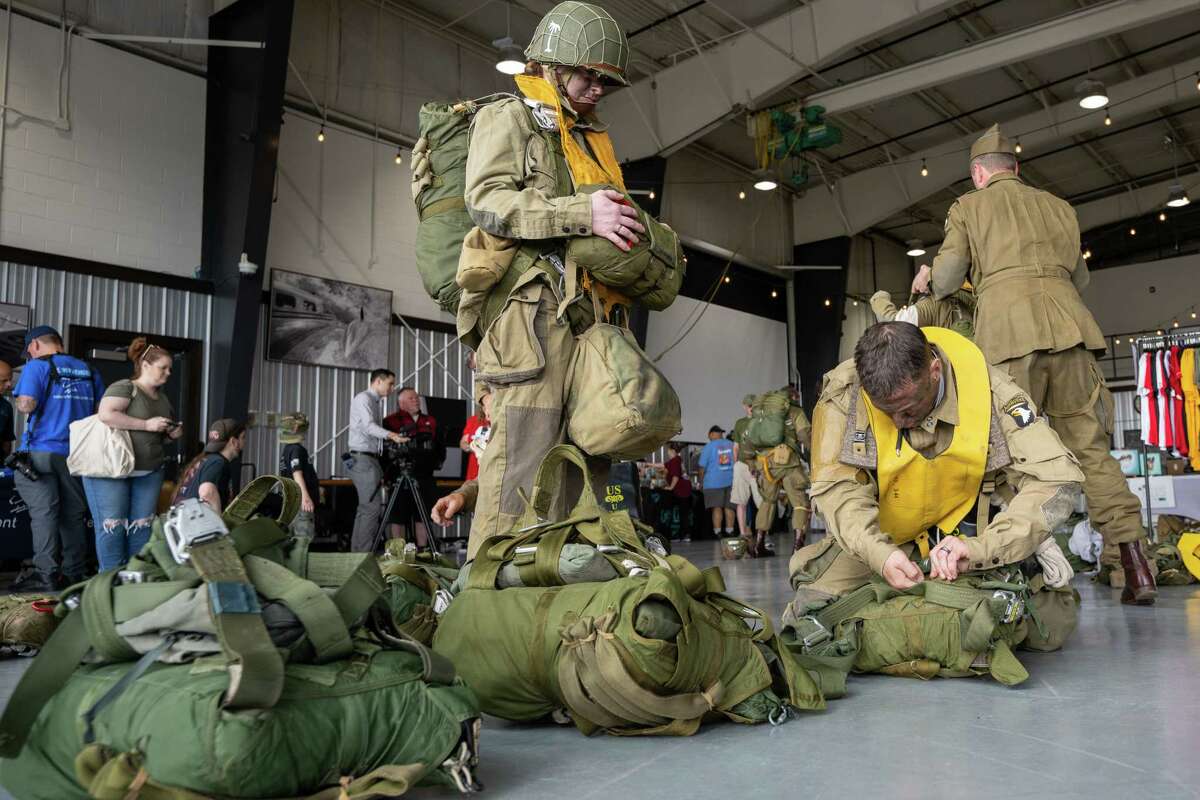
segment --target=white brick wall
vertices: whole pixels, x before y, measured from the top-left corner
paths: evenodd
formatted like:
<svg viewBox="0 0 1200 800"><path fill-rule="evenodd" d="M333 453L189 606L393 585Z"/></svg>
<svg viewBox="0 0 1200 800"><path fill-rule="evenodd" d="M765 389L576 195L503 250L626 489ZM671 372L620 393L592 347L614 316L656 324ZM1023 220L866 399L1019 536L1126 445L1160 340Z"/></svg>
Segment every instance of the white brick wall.
<svg viewBox="0 0 1200 800"><path fill-rule="evenodd" d="M76 36L71 43L70 100L71 131L62 131L9 113L0 196L0 243L190 277L200 260L203 176L205 84L202 79ZM9 106L46 119L56 117L60 37L58 29L14 15L8 92Z"/></svg>

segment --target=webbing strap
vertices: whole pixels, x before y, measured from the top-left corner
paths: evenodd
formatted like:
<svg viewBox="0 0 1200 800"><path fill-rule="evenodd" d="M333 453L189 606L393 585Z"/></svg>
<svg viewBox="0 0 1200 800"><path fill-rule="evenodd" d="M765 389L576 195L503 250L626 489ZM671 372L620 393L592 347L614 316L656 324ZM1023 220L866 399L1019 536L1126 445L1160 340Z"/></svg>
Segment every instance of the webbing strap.
<svg viewBox="0 0 1200 800"><path fill-rule="evenodd" d="M671 569L678 577L688 594L698 599L702 599L710 592L719 593L725 591L725 583L718 567L711 567L702 571L683 556L675 555L669 555L666 560Z"/></svg>
<svg viewBox="0 0 1200 800"><path fill-rule="evenodd" d="M641 686L630 673L620 653L621 644L612 632L616 622L616 612L609 612L598 619L586 618L578 620L562 630L563 652L560 656L558 674L563 696L573 713L603 728L662 725L674 720L692 720L700 718L717 706L725 690L718 679L706 691L659 695Z"/></svg>
<svg viewBox="0 0 1200 800"><path fill-rule="evenodd" d="M90 648L82 614L73 611L67 615L22 675L0 718L0 757L16 758L23 747L30 729L44 706L68 680Z"/></svg>
<svg viewBox="0 0 1200 800"><path fill-rule="evenodd" d="M128 687L139 677L167 650L175 643L176 636L172 634L165 637L161 643L147 652L119 679L102 694L82 715L85 727L83 740L85 744L90 744L95 740L93 724L95 717L108 705L125 692Z"/></svg>
<svg viewBox="0 0 1200 800"><path fill-rule="evenodd" d="M115 631L116 623L113 606L113 585L117 577L117 570L102 572L86 584L83 591L79 611L83 619L89 641L104 660L116 661L135 660L139 654Z"/></svg>
<svg viewBox="0 0 1200 800"><path fill-rule="evenodd" d="M386 589L386 583L380 571L376 558L371 554L357 554L360 558L359 563L335 592L332 601L339 611L347 626L353 626L364 617L371 607Z"/></svg>
<svg viewBox="0 0 1200 800"><path fill-rule="evenodd" d="M564 581L560 573L559 566L563 548L572 534L572 529L568 526L547 533L542 536L538 543L534 558L534 577L537 583L526 585L547 586L563 585Z"/></svg>
<svg viewBox="0 0 1200 800"><path fill-rule="evenodd" d="M529 663L531 677L536 686L540 687L545 696L552 696L546 668L545 655L546 637L550 607L556 596L563 587L553 587L541 593L533 614L533 629L534 635L530 646Z"/></svg>
<svg viewBox="0 0 1200 800"><path fill-rule="evenodd" d="M281 488L282 506L276 521L286 528L292 522L299 511L302 497L298 486L293 479L275 475L262 475L251 481L229 504L222 514L227 526L231 531L250 520L261 503L277 485Z"/></svg>
<svg viewBox="0 0 1200 800"><path fill-rule="evenodd" d="M299 620L315 652L314 662L319 664L348 657L354 651L350 632L333 600L322 588L311 582L298 577L286 568L258 556L247 556L243 559L246 571L257 592L268 599L282 602Z"/></svg>
<svg viewBox="0 0 1200 800"><path fill-rule="evenodd" d="M209 608L223 651L230 657L228 689L223 700L223 705L230 708L269 708L275 705L283 689L284 677L283 660L271 640L262 618L254 590L242 561L228 537L222 537L193 546L190 550L190 562L206 582L209 592Z"/></svg>
<svg viewBox="0 0 1200 800"><path fill-rule="evenodd" d="M452 211L466 208L465 197L459 195L444 198L429 204L419 210L419 220L423 222L432 217ZM440 179L435 179L435 186L437 181Z"/></svg>

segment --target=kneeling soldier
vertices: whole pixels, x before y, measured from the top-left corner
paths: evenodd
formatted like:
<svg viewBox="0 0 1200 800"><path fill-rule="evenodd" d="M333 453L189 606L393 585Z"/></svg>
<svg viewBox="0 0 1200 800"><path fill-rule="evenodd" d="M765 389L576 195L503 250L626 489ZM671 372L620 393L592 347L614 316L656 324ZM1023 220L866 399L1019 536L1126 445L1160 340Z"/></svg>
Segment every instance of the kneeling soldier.
<svg viewBox="0 0 1200 800"><path fill-rule="evenodd" d="M1056 525L1065 520L1077 504L1083 477L1077 461L1024 393L1004 372L988 365L978 347L951 331L886 321L867 330L857 344L854 357L828 373L814 414L812 498L830 530L829 540L802 548L793 555L790 567L793 583L819 595L840 596L868 583L876 573L895 589L906 590L925 579L915 559L928 553L931 577L954 581L961 572L993 569L1022 561L1038 553ZM954 532L979 499L977 537L963 538L946 535L929 551L928 531ZM1005 508L989 520L987 515L993 490L1006 500Z"/></svg>

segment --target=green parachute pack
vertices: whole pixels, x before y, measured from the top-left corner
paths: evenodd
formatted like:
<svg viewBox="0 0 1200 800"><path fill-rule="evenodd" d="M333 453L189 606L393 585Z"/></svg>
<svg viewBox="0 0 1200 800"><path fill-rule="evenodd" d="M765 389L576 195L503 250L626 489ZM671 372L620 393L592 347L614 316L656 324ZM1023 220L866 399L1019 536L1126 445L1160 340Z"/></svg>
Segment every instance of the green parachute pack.
<svg viewBox="0 0 1200 800"><path fill-rule="evenodd" d="M791 405L790 397L786 391L776 390L759 395L754 402L748 422L745 427L744 437L757 450L766 450L784 443L786 436L787 418Z"/></svg>
<svg viewBox="0 0 1200 800"><path fill-rule="evenodd" d="M784 610L782 640L802 664L819 677L821 689L828 699L844 696L849 672L876 673L923 679L988 675L1007 686L1018 685L1030 676L1013 652L1019 645L1035 651L1057 650L1077 626L1079 596L1072 588L1050 589L1039 574L1028 581L1018 567L1008 567L1000 570L962 575L956 581L926 580L904 591L894 589L877 576L859 589L834 599L799 585L796 599Z"/></svg>
<svg viewBox="0 0 1200 800"><path fill-rule="evenodd" d="M384 599L394 625L401 632L426 645L431 642L439 614L450 601L454 585L459 576L459 568L443 556L417 551L416 545L392 538L386 545L384 554L379 558L379 567L387 586Z"/></svg>
<svg viewBox="0 0 1200 800"><path fill-rule="evenodd" d="M476 701L447 660L398 630L384 596L385 582L374 556L360 553L309 553L307 538L291 539L285 527L299 508L300 492L293 481L268 475L252 482L221 515L196 499L182 502L156 521L149 541L127 565L66 589L56 610L60 623L18 685L0 720L0 782L21 798L150 796L184 800L201 797L395 797L417 782L474 787ZM274 486L281 488L282 509L277 520L254 514Z"/></svg>
<svg viewBox="0 0 1200 800"><path fill-rule="evenodd" d="M529 721L564 712L585 735L600 731L616 735L692 735L706 720L727 719L743 723L784 722L791 708L807 710L823 709L824 701L812 678L781 645L768 620L758 611L719 592L689 593L680 575L668 567L656 567L647 574L564 586L496 589L468 589L456 597L442 616L434 640L434 650L460 664L484 711L507 720Z"/></svg>

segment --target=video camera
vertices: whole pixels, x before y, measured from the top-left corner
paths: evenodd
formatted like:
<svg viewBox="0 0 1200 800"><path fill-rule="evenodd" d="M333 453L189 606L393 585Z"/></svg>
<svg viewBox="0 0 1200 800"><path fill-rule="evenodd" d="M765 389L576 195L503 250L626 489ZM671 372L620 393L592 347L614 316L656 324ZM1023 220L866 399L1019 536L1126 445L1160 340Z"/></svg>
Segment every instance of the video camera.
<svg viewBox="0 0 1200 800"><path fill-rule="evenodd" d="M4 460L3 465L7 468L19 473L32 482L39 480L39 474L34 467L32 461L31 453L27 451L14 451Z"/></svg>
<svg viewBox="0 0 1200 800"><path fill-rule="evenodd" d="M411 436L407 442L399 443L385 440L381 460L386 475L390 476L405 471L431 473L439 467L444 455L444 449L431 433L418 433Z"/></svg>

